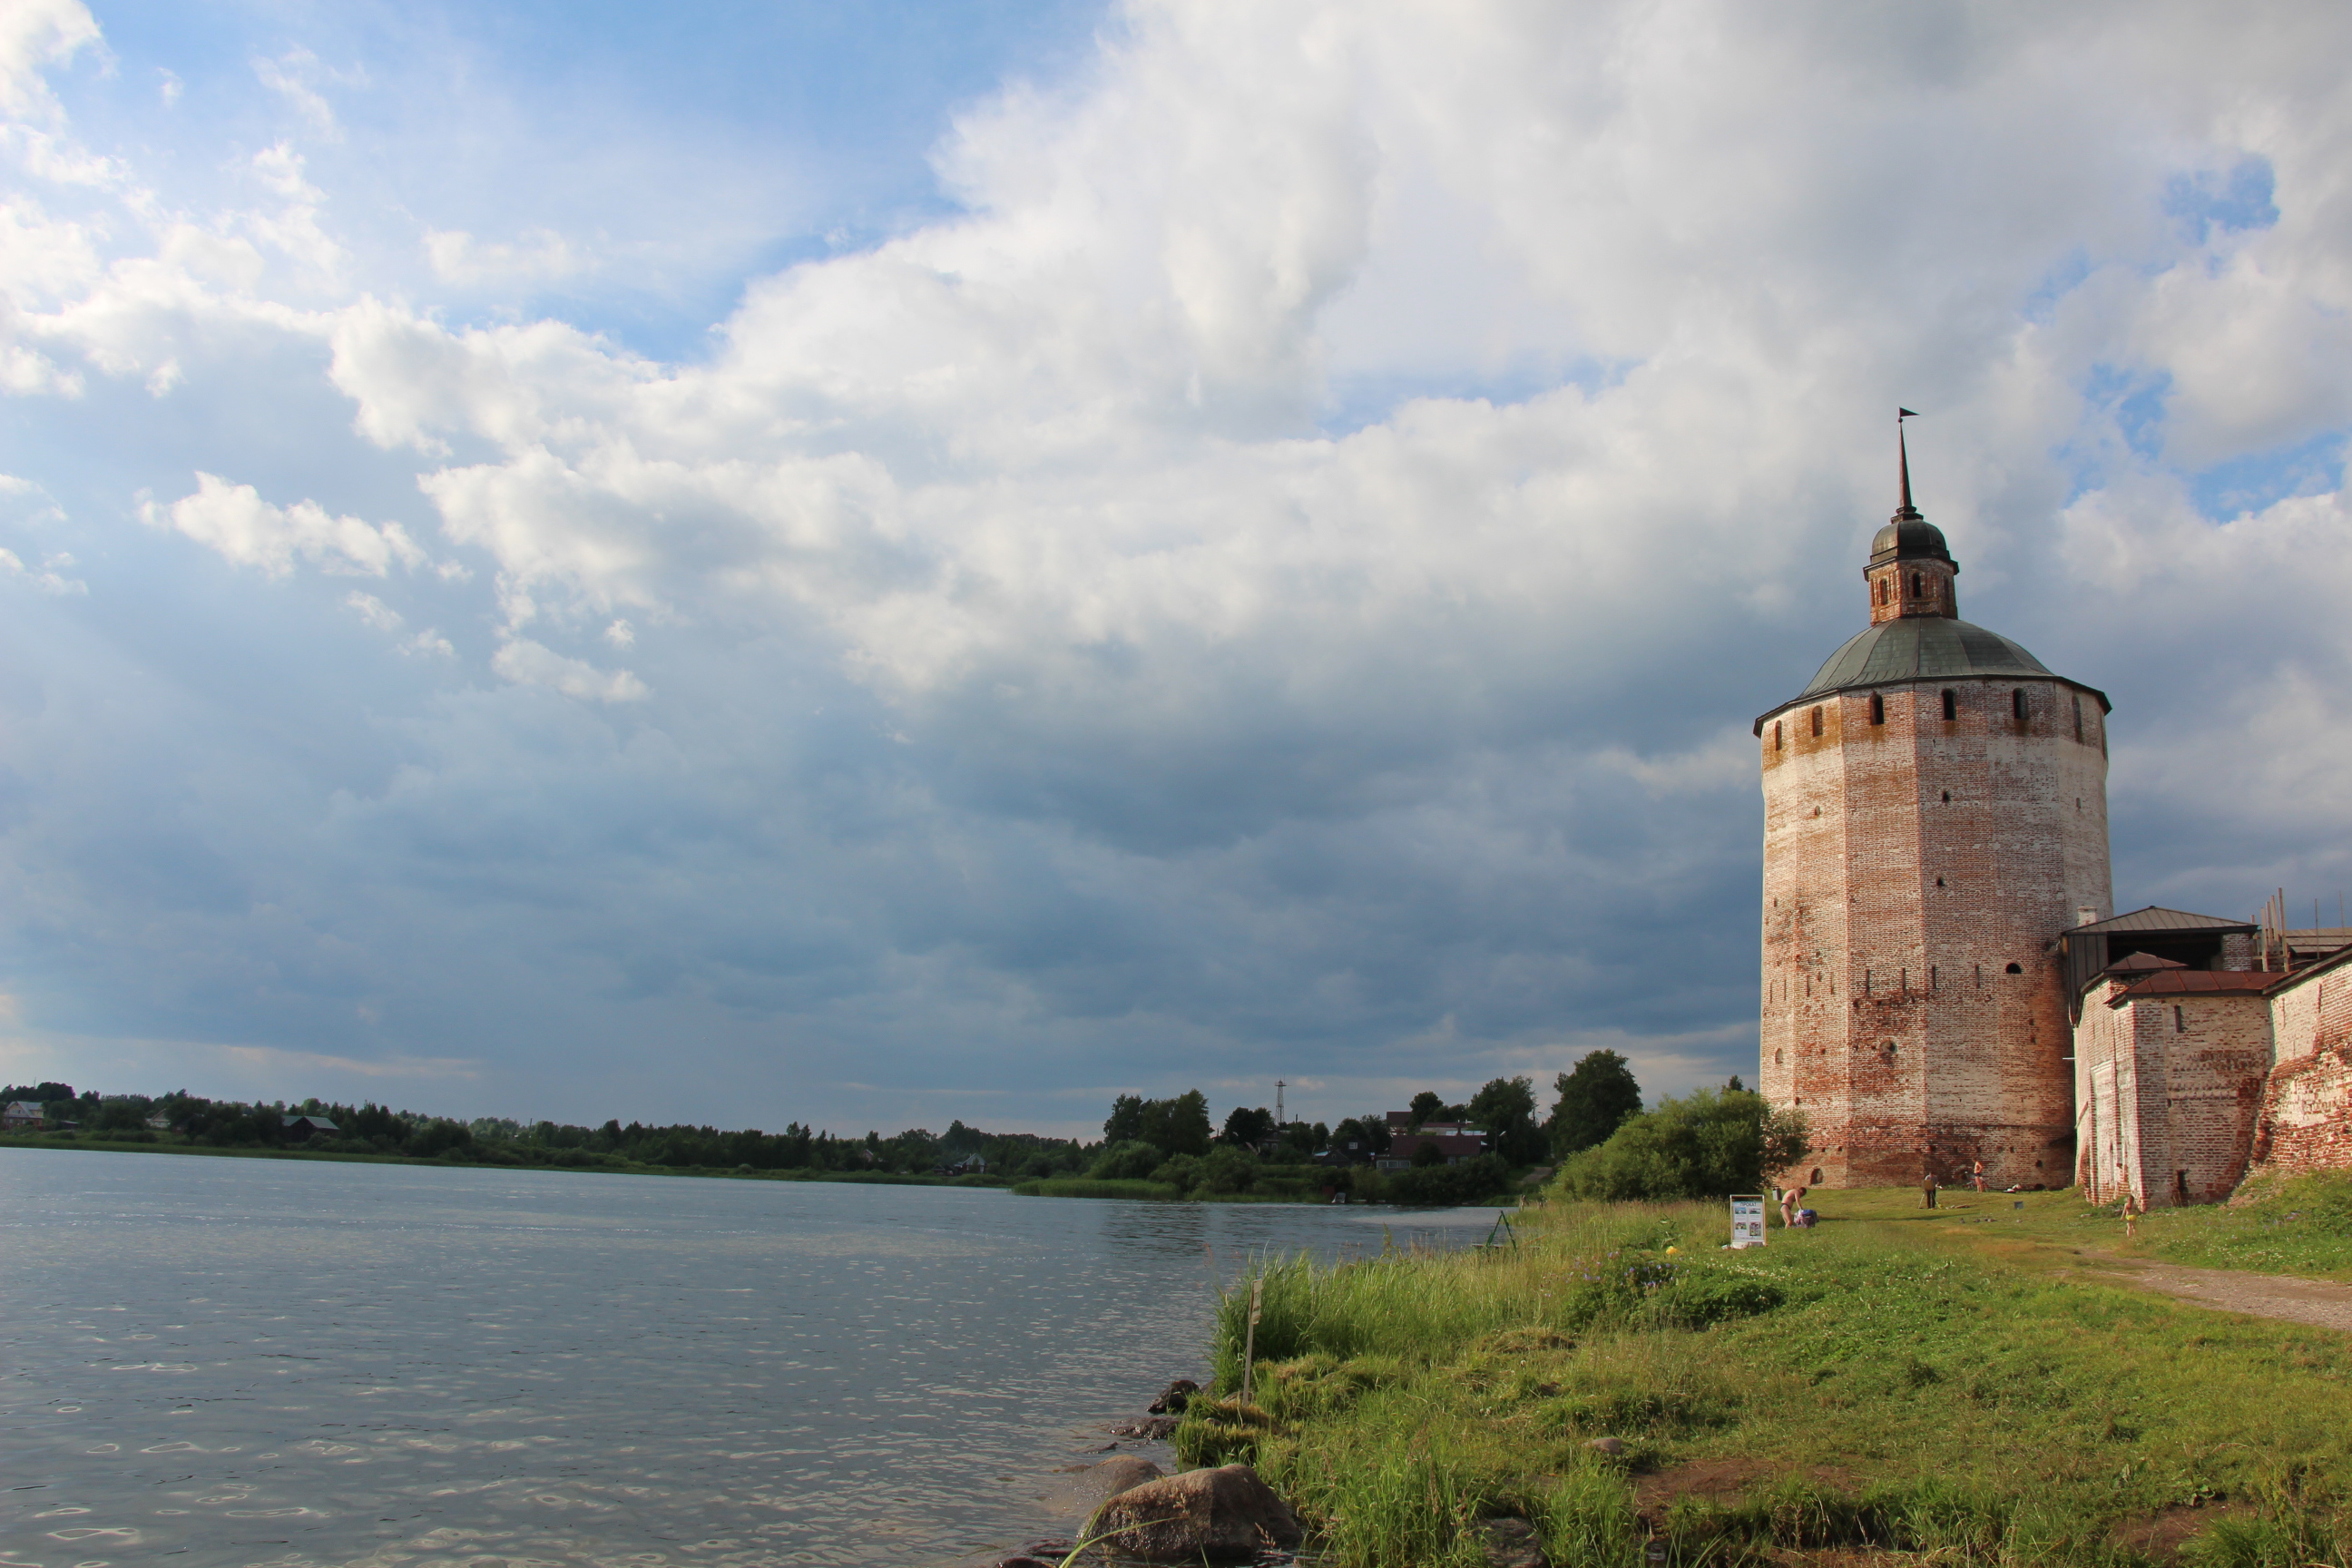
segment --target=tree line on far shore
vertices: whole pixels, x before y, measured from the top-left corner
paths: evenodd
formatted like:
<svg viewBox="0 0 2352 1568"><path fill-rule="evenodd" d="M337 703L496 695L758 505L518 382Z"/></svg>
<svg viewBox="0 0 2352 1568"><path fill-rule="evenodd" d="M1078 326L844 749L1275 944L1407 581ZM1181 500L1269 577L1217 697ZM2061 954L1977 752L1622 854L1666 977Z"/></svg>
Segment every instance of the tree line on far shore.
<svg viewBox="0 0 2352 1568"><path fill-rule="evenodd" d="M1642 1110L1642 1090L1623 1056L1604 1048L1587 1053L1571 1070L1556 1075L1550 1114L1539 1120L1538 1094L1528 1076L1491 1079L1465 1101L1451 1102L1433 1089L1414 1094L1405 1112L1404 1130L1412 1134L1432 1124L1466 1124L1486 1134L1486 1152L1465 1159L1453 1159L1433 1142L1419 1144L1407 1169L1381 1171L1377 1163L1391 1150L1394 1133L1388 1112L1346 1118L1335 1126L1300 1121L1279 1126L1265 1107L1235 1107L1215 1130L1205 1096L1196 1089L1165 1099L1118 1096L1085 1174L1092 1181L1147 1181L1189 1195L1233 1195L1308 1184L1339 1187L1365 1201L1440 1204L1466 1203L1507 1191L1526 1170L1602 1145Z"/></svg>
<svg viewBox="0 0 2352 1568"><path fill-rule="evenodd" d="M824 1173L929 1174L979 1157L990 1173L1013 1177L1068 1174L1084 1168L1087 1148L1078 1141L1025 1133L992 1133L954 1121L943 1135L915 1128L893 1136L837 1137L792 1121L781 1133L678 1124L658 1126L609 1120L599 1127L491 1118L462 1121L365 1103L356 1105L310 1099L299 1102L243 1102L212 1100L181 1091L161 1096L78 1094L68 1084L48 1082L0 1089L0 1100L40 1103L47 1123L76 1122L79 1135L110 1142L182 1142L222 1149L300 1148L313 1152L389 1155L478 1164L622 1169L638 1167ZM292 1126L304 1116L323 1118L335 1125L332 1134L306 1135Z"/></svg>
<svg viewBox="0 0 2352 1568"><path fill-rule="evenodd" d="M1559 1187L1569 1196L1602 1200L1673 1199L1758 1190L1773 1175L1794 1168L1807 1154L1803 1120L1731 1081L1643 1110L1641 1089L1623 1056L1601 1048L1554 1078L1555 1102L1539 1121L1534 1084L1526 1076L1493 1079L1463 1103L1425 1089L1411 1099L1405 1128L1465 1122L1487 1132L1487 1152L1454 1163L1425 1143L1410 1169L1381 1172L1374 1163L1392 1146L1388 1113L1278 1126L1265 1107L1235 1106L1217 1129L1201 1090L1159 1099L1117 1096L1100 1142L982 1131L954 1121L943 1135L923 1130L843 1138L792 1121L781 1133L678 1124L657 1126L609 1120L599 1127L485 1118L466 1121L362 1102L229 1102L188 1094L102 1095L54 1081L0 1088L0 1100L40 1103L49 1124L76 1123L79 1136L111 1142L183 1142L223 1149L301 1148L319 1152L389 1155L470 1163L619 1169L654 1167L781 1173L927 1176L984 1167L991 1181L1073 1178L1153 1182L1192 1196L1344 1187L1360 1199L1419 1203L1465 1203L1507 1190L1522 1173L1549 1160L1559 1165ZM304 1115L331 1121L333 1132L310 1133L293 1125Z"/></svg>

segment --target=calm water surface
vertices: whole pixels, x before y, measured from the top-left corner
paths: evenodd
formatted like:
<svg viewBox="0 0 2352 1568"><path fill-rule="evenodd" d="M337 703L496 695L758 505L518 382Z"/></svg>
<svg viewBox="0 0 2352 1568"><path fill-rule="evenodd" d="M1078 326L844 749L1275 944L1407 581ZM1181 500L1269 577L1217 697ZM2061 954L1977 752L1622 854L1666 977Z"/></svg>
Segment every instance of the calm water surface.
<svg viewBox="0 0 2352 1568"><path fill-rule="evenodd" d="M1027 1199L986 1190L738 1182L0 1149L0 1568L121 1564L930 1564L980 1561L1068 1525L1052 1495L1057 1472L1099 1457L1106 1420L1139 1414L1171 1377L1202 1374L1213 1257L1228 1279L1254 1250L1376 1251L1382 1223L1442 1242L1477 1239L1493 1214Z"/></svg>

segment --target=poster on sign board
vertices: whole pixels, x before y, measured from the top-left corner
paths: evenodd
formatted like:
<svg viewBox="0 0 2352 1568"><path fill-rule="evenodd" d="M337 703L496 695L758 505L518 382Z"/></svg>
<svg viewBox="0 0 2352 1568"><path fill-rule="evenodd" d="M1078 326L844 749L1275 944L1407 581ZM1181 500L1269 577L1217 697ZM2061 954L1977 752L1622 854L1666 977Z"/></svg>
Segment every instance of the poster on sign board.
<svg viewBox="0 0 2352 1568"><path fill-rule="evenodd" d="M1738 1248L1765 1246L1767 1239L1765 1220L1766 1200L1761 1194L1735 1194L1730 1197L1732 1229L1731 1247Z"/></svg>

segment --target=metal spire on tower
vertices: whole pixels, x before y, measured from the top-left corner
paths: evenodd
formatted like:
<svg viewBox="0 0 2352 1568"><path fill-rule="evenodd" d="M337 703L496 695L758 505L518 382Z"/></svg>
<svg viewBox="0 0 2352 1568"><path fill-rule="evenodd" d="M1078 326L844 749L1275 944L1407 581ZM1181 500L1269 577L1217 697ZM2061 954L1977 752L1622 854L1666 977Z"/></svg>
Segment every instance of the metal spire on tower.
<svg viewBox="0 0 2352 1568"><path fill-rule="evenodd" d="M1916 517L1920 515L1914 507L1907 465L1907 444L1905 437L1903 425L1906 418L1919 416L1913 411L1898 406L1898 441L1900 488L1899 508L1896 516L1900 518Z"/></svg>

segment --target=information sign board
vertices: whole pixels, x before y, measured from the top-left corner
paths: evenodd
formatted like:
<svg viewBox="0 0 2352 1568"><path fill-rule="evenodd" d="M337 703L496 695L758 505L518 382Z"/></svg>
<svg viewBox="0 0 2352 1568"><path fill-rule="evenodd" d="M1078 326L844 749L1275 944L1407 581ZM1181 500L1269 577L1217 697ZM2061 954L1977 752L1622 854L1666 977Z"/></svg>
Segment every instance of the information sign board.
<svg viewBox="0 0 2352 1568"><path fill-rule="evenodd" d="M1730 1197L1732 1229L1731 1247L1738 1248L1765 1246L1767 1241L1766 1221L1766 1200L1762 1194L1735 1194Z"/></svg>

